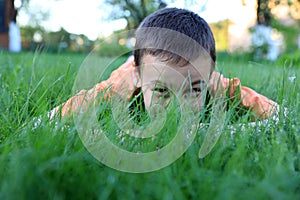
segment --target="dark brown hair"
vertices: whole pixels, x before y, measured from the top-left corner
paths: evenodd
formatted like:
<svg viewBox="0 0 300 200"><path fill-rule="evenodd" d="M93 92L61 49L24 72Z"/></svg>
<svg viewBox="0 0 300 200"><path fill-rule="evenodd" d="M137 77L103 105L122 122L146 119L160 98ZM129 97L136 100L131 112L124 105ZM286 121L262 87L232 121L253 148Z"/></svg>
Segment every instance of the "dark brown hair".
<svg viewBox="0 0 300 200"><path fill-rule="evenodd" d="M211 71L213 71L215 67L216 55L214 36L209 26L205 20L195 13L188 10L175 8L166 8L157 11L145 18L143 22L140 25L136 32L136 43L134 53L135 65L140 67L143 56L148 55L152 55L156 56L160 59L169 63L179 65L184 65L196 58L200 55L207 54L211 61Z"/></svg>

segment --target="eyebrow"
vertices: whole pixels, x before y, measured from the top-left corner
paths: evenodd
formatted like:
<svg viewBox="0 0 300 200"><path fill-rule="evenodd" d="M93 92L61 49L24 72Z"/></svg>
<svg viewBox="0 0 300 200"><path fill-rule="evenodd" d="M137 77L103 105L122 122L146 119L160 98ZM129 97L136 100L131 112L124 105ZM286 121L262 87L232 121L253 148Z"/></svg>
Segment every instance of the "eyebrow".
<svg viewBox="0 0 300 200"><path fill-rule="evenodd" d="M166 88L170 88L170 86L165 83L160 81L161 80L155 80L150 82L156 86L161 86ZM197 80L192 82L191 86L197 85L201 86L199 85L205 83L205 81L201 79L199 79Z"/></svg>
<svg viewBox="0 0 300 200"><path fill-rule="evenodd" d="M192 84L192 86L196 84L201 84L205 83L205 81L201 79L199 79L193 82L192 82L191 86Z"/></svg>
<svg viewBox="0 0 300 200"><path fill-rule="evenodd" d="M158 85L161 86L168 88L169 86L165 83L158 80L155 80L150 82L156 86Z"/></svg>

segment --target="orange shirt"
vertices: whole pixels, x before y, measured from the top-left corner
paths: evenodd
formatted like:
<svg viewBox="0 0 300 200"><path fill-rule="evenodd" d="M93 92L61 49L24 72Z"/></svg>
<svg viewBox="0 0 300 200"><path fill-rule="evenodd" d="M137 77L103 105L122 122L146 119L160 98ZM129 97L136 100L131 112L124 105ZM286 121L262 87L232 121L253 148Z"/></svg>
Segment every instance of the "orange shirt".
<svg viewBox="0 0 300 200"><path fill-rule="evenodd" d="M54 108L50 114L50 119L56 114L60 112L61 116L63 117L71 115L72 113L80 108L85 107L90 102L96 100L97 95L102 92L105 92L104 98L108 98L114 95L120 95L129 100L137 89L134 83L134 63L132 60L128 60L116 70L112 72L111 76L108 79L97 84L90 90L82 90L63 104ZM229 90L229 96L233 98L238 98L241 102L239 106L244 108L249 109L261 120L268 119L272 115L278 111L278 104L248 87L242 86L239 79L235 78L231 79L225 78L221 74L217 72L213 72L211 76L210 80L208 84L208 88L212 94L215 95L220 92L225 95L225 92Z"/></svg>

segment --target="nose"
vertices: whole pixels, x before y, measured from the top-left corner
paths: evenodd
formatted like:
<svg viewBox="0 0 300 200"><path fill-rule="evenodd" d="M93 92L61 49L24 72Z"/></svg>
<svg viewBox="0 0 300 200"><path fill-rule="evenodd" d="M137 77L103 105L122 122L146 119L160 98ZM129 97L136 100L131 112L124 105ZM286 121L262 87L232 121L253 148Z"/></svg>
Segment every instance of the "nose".
<svg viewBox="0 0 300 200"><path fill-rule="evenodd" d="M189 93L184 94L183 97L185 102L185 106L191 106L192 110L195 112L200 112L203 107L202 95L198 93L189 92Z"/></svg>

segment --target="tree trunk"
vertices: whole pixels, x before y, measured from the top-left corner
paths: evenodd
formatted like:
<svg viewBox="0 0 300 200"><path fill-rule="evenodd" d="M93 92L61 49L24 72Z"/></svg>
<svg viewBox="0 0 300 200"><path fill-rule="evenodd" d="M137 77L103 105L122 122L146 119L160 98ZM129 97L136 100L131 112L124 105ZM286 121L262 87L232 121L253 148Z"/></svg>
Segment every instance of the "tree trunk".
<svg viewBox="0 0 300 200"><path fill-rule="evenodd" d="M270 9L268 5L268 0L257 0L257 24L260 25L270 26L271 22L271 13Z"/></svg>

